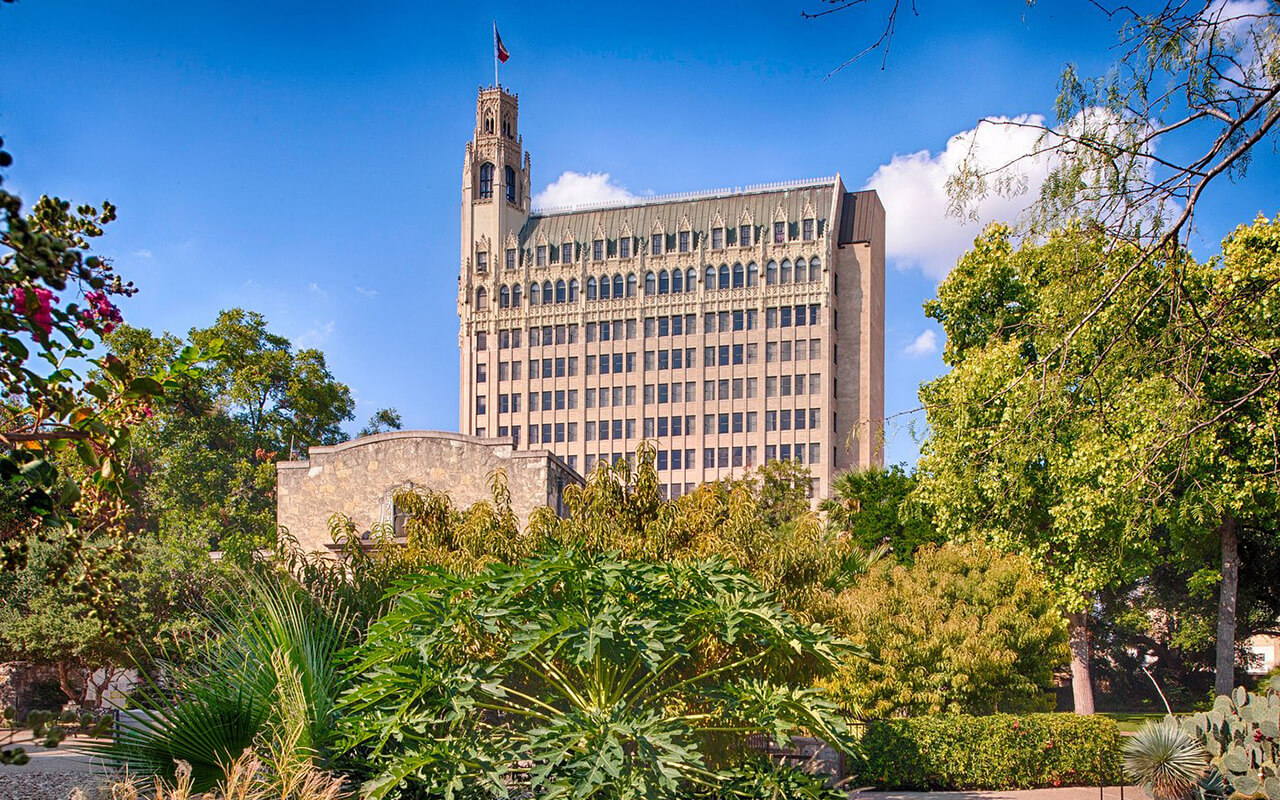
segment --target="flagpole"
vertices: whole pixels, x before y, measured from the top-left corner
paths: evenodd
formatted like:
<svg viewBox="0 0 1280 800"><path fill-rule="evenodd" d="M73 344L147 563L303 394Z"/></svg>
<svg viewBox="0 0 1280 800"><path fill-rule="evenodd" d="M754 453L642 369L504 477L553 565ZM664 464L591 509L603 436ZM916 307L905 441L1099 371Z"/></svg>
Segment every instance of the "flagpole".
<svg viewBox="0 0 1280 800"><path fill-rule="evenodd" d="M494 74L494 87L498 89L498 53L497 40L496 19L493 22L493 52Z"/></svg>

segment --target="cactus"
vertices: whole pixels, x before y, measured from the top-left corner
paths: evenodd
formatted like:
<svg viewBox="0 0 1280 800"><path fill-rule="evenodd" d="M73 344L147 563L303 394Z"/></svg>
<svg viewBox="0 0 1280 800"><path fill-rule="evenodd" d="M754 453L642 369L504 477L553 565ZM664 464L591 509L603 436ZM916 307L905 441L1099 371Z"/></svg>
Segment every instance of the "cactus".
<svg viewBox="0 0 1280 800"><path fill-rule="evenodd" d="M1236 798L1264 798L1280 800L1280 676L1275 676L1264 694L1254 694L1238 686L1230 696L1218 696L1211 711L1193 715L1181 721L1182 727L1192 738L1202 743Z"/></svg>

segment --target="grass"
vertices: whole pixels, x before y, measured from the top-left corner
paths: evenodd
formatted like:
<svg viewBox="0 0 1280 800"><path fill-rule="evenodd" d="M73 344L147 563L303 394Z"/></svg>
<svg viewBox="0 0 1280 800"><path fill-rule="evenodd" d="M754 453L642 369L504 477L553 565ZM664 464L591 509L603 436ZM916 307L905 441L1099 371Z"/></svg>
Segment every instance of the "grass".
<svg viewBox="0 0 1280 800"><path fill-rule="evenodd" d="M1100 712L1098 716L1104 716L1114 720L1122 733L1135 733L1145 722L1162 720L1166 715L1162 712Z"/></svg>

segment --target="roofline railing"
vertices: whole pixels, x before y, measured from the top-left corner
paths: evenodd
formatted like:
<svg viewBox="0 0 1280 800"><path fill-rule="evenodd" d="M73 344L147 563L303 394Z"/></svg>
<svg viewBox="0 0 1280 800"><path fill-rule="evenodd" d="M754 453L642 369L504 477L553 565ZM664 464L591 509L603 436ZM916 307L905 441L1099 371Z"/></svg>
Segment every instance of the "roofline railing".
<svg viewBox="0 0 1280 800"><path fill-rule="evenodd" d="M725 188L640 197L630 199L566 205L532 209L531 216L542 217L568 213L650 205L708 199L728 196L788 190L834 184L838 178L838 174L827 177L805 180L784 181L749 185L740 187Z"/></svg>

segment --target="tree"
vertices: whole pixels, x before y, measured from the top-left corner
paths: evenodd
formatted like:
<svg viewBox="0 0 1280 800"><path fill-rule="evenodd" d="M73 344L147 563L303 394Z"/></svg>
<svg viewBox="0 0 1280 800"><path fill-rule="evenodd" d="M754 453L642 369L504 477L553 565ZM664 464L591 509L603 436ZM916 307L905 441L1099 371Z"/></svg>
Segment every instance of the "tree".
<svg viewBox="0 0 1280 800"><path fill-rule="evenodd" d="M928 543L940 544L945 540L934 527L926 509L911 501L910 497L917 483L915 476L907 473L900 464L884 469L873 467L864 470L847 472L838 476L833 483L831 497L823 501L822 509L827 512L830 525L864 549L869 550L886 544L899 563L910 564L919 548Z"/></svg>
<svg viewBox="0 0 1280 800"><path fill-rule="evenodd" d="M166 390L175 390L196 373L205 355L194 349L182 350L150 374L133 371L116 357L92 353L122 319L115 300L134 294L135 288L114 272L108 260L90 253L90 244L116 216L115 207L105 201L100 208L43 196L25 217L19 197L0 189L0 404L0 480L8 507L0 526L0 557L6 570L22 569L32 547L41 543L56 545L49 561L50 579L60 581L75 569L72 581L80 595L93 597L94 611L114 620L116 579L106 563L129 551L130 539L126 525L134 484L122 462L130 449L133 429L152 413L151 403ZM0 168L13 163L8 153L0 149ZM96 371L88 381L81 373L86 364Z"/></svg>
<svg viewBox="0 0 1280 800"><path fill-rule="evenodd" d="M1003 713L1052 709L1053 674L1067 659L1067 638L1063 619L1048 586L1025 557L1003 554L977 543L923 546L912 565L883 563L838 596L837 630L871 658L846 660L830 683L836 696L846 708L865 716Z"/></svg>
<svg viewBox="0 0 1280 800"><path fill-rule="evenodd" d="M946 358L953 371L920 390L933 434L923 451L919 494L946 535L984 539L1003 549L1027 553L1044 567L1074 622L1073 672L1078 710L1089 708L1086 614L1101 592L1132 584L1150 575L1162 551L1180 552L1209 535L1223 542L1222 575L1230 576L1228 521L1269 514L1275 506L1277 451L1276 385L1256 378L1274 369L1274 295L1279 285L1276 224L1260 221L1227 239L1222 260L1202 266L1183 253L1153 262L1139 248L1111 249L1106 235L1074 229L1014 251L1007 229L991 228L965 256L925 310L948 332ZM1209 338L1187 333L1198 306L1230 306L1236 319ZM1104 308L1087 330L1061 347L1079 312L1110 292ZM1220 619L1234 618L1234 594L1224 581ZM1133 274L1121 293L1111 293L1107 279L1116 272ZM1166 291L1170 271L1183 276L1179 292ZM1225 636L1218 646L1234 654L1234 636ZM1198 298L1194 306L1178 302L1188 293ZM1188 334L1200 340L1196 348L1187 347ZM1222 669L1218 680L1230 680L1231 669Z"/></svg>
<svg viewBox="0 0 1280 800"><path fill-rule="evenodd" d="M363 437L393 430L401 430L403 425L400 414L393 408L384 408L376 411L370 418L366 426L358 432L357 437Z"/></svg>
<svg viewBox="0 0 1280 800"><path fill-rule="evenodd" d="M220 362L203 376L155 405L153 414L140 428L131 468L140 476L142 504L131 523L141 530L199 532L210 546L240 554L271 545L275 539L275 461L310 445L332 444L346 439L340 424L352 418L354 405L349 388L331 375L321 352L311 349L295 351L287 338L271 332L263 315L233 308L220 314L212 327L191 329L186 340L196 343L222 342ZM168 333L158 336L145 329L124 325L109 337L110 346L123 362L144 366L165 361L183 346L182 340Z"/></svg>

